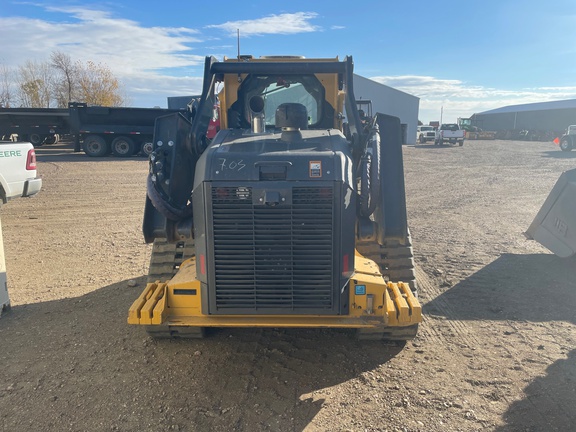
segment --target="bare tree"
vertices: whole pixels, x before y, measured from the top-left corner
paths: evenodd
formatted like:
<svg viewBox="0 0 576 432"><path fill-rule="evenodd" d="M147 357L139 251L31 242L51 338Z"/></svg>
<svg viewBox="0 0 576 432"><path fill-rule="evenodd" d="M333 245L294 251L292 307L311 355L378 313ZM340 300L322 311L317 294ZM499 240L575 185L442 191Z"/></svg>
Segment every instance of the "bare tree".
<svg viewBox="0 0 576 432"><path fill-rule="evenodd" d="M5 65L0 65L0 107L10 107L14 97L12 78L13 72L10 68Z"/></svg>
<svg viewBox="0 0 576 432"><path fill-rule="evenodd" d="M121 83L106 65L99 63L97 64L89 60L85 66L80 69L79 90L80 99L90 105L109 106L121 106L125 104L125 99L122 93Z"/></svg>
<svg viewBox="0 0 576 432"><path fill-rule="evenodd" d="M78 100L80 71L78 64L73 62L70 56L60 51L53 51L50 57L51 61L51 65L56 72L53 84L53 94L57 107L63 108L67 107L69 102L76 101Z"/></svg>
<svg viewBox="0 0 576 432"><path fill-rule="evenodd" d="M15 79L12 81L7 69L0 69L0 103L5 105L9 103L13 105L16 98L20 106L35 108L66 107L70 101L84 102L90 105L111 106L123 106L126 102L124 90L119 80L111 71L107 65L90 61L83 63L79 61L74 62L69 55L59 51L53 51L50 57L50 61L40 62L29 60L19 67L15 74ZM15 90L13 94L10 82L15 82Z"/></svg>
<svg viewBox="0 0 576 432"><path fill-rule="evenodd" d="M23 65L19 66L18 87L18 96L20 100L20 105L26 107L49 108L51 103L51 92L53 80L53 70L48 62L38 62L29 60Z"/></svg>

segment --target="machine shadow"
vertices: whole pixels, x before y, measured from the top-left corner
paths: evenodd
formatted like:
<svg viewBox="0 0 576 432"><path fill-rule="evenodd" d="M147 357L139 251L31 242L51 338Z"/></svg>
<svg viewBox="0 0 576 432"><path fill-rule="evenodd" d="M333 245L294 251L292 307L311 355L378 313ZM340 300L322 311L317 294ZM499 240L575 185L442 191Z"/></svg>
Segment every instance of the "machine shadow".
<svg viewBox="0 0 576 432"><path fill-rule="evenodd" d="M546 369L546 375L535 379L524 389L526 397L519 401L514 402L503 415L506 425L495 430L499 432L532 431L573 431L576 424L576 413L573 408L576 404L576 350L572 350L565 359L557 360Z"/></svg>
<svg viewBox="0 0 576 432"><path fill-rule="evenodd" d="M88 431L91 423L102 430L166 430L172 427L181 430L231 430L253 430L266 429L284 431L303 430L319 412L324 401L322 390L352 379L381 366L400 353L402 346L355 340L351 331L319 329L215 329L208 338L197 340L153 340L148 337L143 328L126 324L128 308L146 283L143 276L136 287L128 287L126 280L107 286L80 297L14 307L0 319L0 331L3 383L10 383L14 391L3 391L9 385L0 386L0 411L7 427L16 426L17 408L25 406L46 413L42 417L57 430L59 423L85 425ZM88 413L81 409L70 410L80 400L99 408ZM50 430L45 425L29 424L29 430ZM27 383L37 383L39 391L26 391ZM50 392L51 400L46 403L46 391Z"/></svg>
<svg viewBox="0 0 576 432"><path fill-rule="evenodd" d="M503 254L498 259L445 292L424 306L424 313L431 315L443 315L452 319L468 320L485 319L501 320L505 319L538 322L561 320L576 323L576 311L573 306L576 302L576 259L563 259L551 254L531 254L527 255Z"/></svg>
<svg viewBox="0 0 576 432"><path fill-rule="evenodd" d="M459 147L457 144L453 145L454 144L446 144L440 145L430 144L426 143L428 144L417 144L413 145L414 148L419 149L444 149L448 148Z"/></svg>
<svg viewBox="0 0 576 432"><path fill-rule="evenodd" d="M571 152L562 151L558 149L559 150L548 151L542 152L542 157L544 157L556 159L576 159L576 151L569 151Z"/></svg>
<svg viewBox="0 0 576 432"><path fill-rule="evenodd" d="M527 255L503 254L500 258L456 285L424 306L425 314L438 315L460 320L514 320L534 322L564 321L576 324L576 259L563 259L551 254L533 254ZM503 415L506 425L495 430L499 432L534 431L563 431L574 430L576 415L573 408L576 404L576 350L571 350L566 359L557 360L548 367L545 376L537 377L524 388L525 398L511 404ZM571 340L564 343L572 349Z"/></svg>

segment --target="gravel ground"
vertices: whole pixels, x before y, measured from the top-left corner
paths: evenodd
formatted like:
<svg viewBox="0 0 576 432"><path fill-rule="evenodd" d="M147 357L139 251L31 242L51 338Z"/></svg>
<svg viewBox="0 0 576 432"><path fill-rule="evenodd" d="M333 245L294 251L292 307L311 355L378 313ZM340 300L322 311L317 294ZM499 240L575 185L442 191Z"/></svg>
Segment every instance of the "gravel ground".
<svg viewBox="0 0 576 432"><path fill-rule="evenodd" d="M355 340L347 330L222 329L199 341L157 341L149 339L140 327L126 325L127 309L144 286L150 252L141 235L147 163L144 159L91 159L62 144L38 149L38 166L45 185L37 197L12 201L1 209L12 310L0 318L0 430L7 431L436 431L576 431L576 261L558 258L536 243L522 236L562 171L576 167L576 152L562 153L552 143L497 141L467 141L464 147L421 145L404 147L408 210L425 318L417 339L403 346Z"/></svg>

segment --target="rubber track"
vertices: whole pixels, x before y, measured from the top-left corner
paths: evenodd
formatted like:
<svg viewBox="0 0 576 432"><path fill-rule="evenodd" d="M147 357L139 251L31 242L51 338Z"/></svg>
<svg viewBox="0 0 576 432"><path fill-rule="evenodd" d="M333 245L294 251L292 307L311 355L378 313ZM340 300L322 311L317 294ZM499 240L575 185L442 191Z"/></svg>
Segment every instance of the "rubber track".
<svg viewBox="0 0 576 432"><path fill-rule="evenodd" d="M372 260L378 264L381 272L385 279L393 282L397 282L401 281L408 284L416 297L418 296L415 267L413 251L410 233L409 232L405 244L401 244L397 241L387 241L386 245L380 245L375 242L357 242L357 248L360 253L367 258ZM382 331L375 331L371 329L359 329L357 332L357 338L361 340L377 340L400 341L412 340L416 337L418 330L418 324L405 327L389 327Z"/></svg>
<svg viewBox="0 0 576 432"><path fill-rule="evenodd" d="M361 242L357 243L358 250L361 254L377 263L383 276L388 280L393 282L397 282L401 281L409 284L414 294L417 295L417 286L413 251L410 233L405 244L401 244L397 241L388 241L386 245L380 245L375 242Z"/></svg>
<svg viewBox="0 0 576 432"><path fill-rule="evenodd" d="M149 283L157 281L165 282L171 279L177 272L181 264L184 260L195 256L195 250L194 241L190 240L186 242L169 243L164 239L155 239L153 245L151 256L147 281Z"/></svg>
<svg viewBox="0 0 576 432"><path fill-rule="evenodd" d="M182 262L186 259L195 256L195 250L194 241L190 240L186 242L169 243L164 239L155 239L153 244L147 281L149 283L158 281L165 282L171 279L178 271ZM147 334L154 339L182 338L191 339L203 338L205 335L205 329L201 327L180 327L160 326L145 326Z"/></svg>

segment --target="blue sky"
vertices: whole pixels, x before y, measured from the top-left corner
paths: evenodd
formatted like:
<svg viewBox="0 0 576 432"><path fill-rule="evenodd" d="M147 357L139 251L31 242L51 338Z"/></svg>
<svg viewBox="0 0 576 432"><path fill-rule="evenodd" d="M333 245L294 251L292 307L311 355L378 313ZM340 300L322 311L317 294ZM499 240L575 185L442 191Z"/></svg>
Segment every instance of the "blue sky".
<svg viewBox="0 0 576 432"><path fill-rule="evenodd" d="M294 0L287 2L259 1L209 2L165 0L161 1L82 2L63 0L36 2L0 0L0 67L14 67L28 60L46 61L52 51L59 50L77 60L103 62L122 80L132 106L166 106L166 97L200 93L203 59L207 55L235 57L237 50L236 28L240 30L241 53L255 55L302 55L309 58L353 55L356 73L419 97L421 121L439 120L442 106L444 122L506 105L576 98L576 0L503 0L371 1L355 2L338 0L317 2Z"/></svg>

